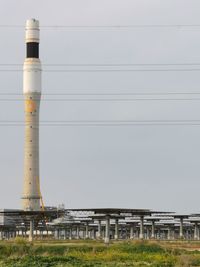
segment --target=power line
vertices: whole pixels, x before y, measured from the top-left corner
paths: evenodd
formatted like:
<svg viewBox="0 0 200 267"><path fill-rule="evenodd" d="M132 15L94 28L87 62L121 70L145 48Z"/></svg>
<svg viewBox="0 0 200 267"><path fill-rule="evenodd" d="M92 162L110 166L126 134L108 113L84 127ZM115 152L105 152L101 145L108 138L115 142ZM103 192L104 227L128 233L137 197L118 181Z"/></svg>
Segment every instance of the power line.
<svg viewBox="0 0 200 267"><path fill-rule="evenodd" d="M127 119L121 120L115 120L111 119L113 120L42 120L41 119L40 124L51 123L55 124L68 123L200 123L200 119L191 119L185 120L187 119L178 120L164 119L160 119L154 120L156 119L140 120L125 120ZM24 123L24 121L14 120L0 120L0 123L6 123L4 124L15 123L19 123L25 125L31 125L28 123Z"/></svg>
<svg viewBox="0 0 200 267"><path fill-rule="evenodd" d="M101 99L95 98L97 99L91 98L87 98L78 99L80 98L70 99L43 99L42 97L41 101L46 102L44 101L53 102L91 102L96 102L94 101L101 102L121 102L140 101L199 101L200 99L200 98L139 98L119 99L121 98L115 99ZM13 102L24 101L24 99L0 99L1 102L9 102L9 101Z"/></svg>
<svg viewBox="0 0 200 267"><path fill-rule="evenodd" d="M82 66L89 67L87 66L94 67L105 67L130 66L199 66L200 64L200 63L196 62L198 63L110 63L106 64L100 63L70 63L66 64L66 63L61 64L57 63L51 63L47 64L43 63L42 65L51 67L52 66L59 66L73 67ZM23 64L17 63L1 63L0 66L23 66Z"/></svg>
<svg viewBox="0 0 200 267"><path fill-rule="evenodd" d="M195 122L199 122L200 124L200 119L191 119L185 120L187 119L179 120L163 119L151 120L153 119L143 120L127 120L123 119L125 120L41 120L40 123L149 123L147 122L152 123L184 123ZM14 120L0 120L0 123L24 123L24 121Z"/></svg>
<svg viewBox="0 0 200 267"><path fill-rule="evenodd" d="M83 72L81 73L91 72L89 73L96 72L94 73L101 72L193 72L200 71L200 69L196 68L194 69L70 69L66 70L62 69L58 70L58 69L53 70L51 69L47 70L47 69L42 71L44 72L57 73L67 73L65 72L74 73L79 72L79 73ZM0 69L0 72L23 72L23 70L21 69Z"/></svg>
<svg viewBox="0 0 200 267"><path fill-rule="evenodd" d="M82 124L78 123L74 124L75 123L71 124L70 123L66 124L41 124L38 126L45 127L51 127L49 126L55 127L59 127L76 126L80 126L84 127L93 126L109 126L107 127L116 126L200 126L200 123L190 124L185 124L187 123L181 124L156 124L150 123L152 124L143 123L135 124L137 123L131 124L132 123L121 124L117 123L113 124L102 124L104 123L98 124L93 123L91 124ZM5 127L7 126L18 127L24 127L27 125L21 124L0 124L0 128L1 126Z"/></svg>
<svg viewBox="0 0 200 267"><path fill-rule="evenodd" d="M39 126L59 126L57 127L66 126L84 126L82 127L89 126L200 126L200 120L193 120L189 121L185 120L179 121L155 121L151 120L149 121L73 121L53 122L49 121L45 123L44 122L40 122ZM21 126L25 127L25 126L29 127L30 125L31 124L26 124L22 122L0 122L0 126Z"/></svg>
<svg viewBox="0 0 200 267"><path fill-rule="evenodd" d="M175 72L189 72L200 71L200 69L194 68L196 69L94 69L89 69L83 70L85 69L67 70L42 70L45 72Z"/></svg>
<svg viewBox="0 0 200 267"><path fill-rule="evenodd" d="M157 92L149 92L151 93L145 92L141 93L135 92L137 93L42 93L42 96L146 96L151 95L149 96L156 95L200 95L200 92L165 92L161 93ZM25 94L21 93L9 93L3 92L5 93L0 93L0 95L5 96L22 96Z"/></svg>
<svg viewBox="0 0 200 267"><path fill-rule="evenodd" d="M145 28L178 28L176 29L185 28L200 28L200 24L137 24L121 25L117 24L111 25L68 25L65 24L61 25L40 25L40 28L45 29L102 29L121 30L126 29ZM6 24L2 24L1 23L0 28L17 28L15 29L25 28L25 26L24 25Z"/></svg>

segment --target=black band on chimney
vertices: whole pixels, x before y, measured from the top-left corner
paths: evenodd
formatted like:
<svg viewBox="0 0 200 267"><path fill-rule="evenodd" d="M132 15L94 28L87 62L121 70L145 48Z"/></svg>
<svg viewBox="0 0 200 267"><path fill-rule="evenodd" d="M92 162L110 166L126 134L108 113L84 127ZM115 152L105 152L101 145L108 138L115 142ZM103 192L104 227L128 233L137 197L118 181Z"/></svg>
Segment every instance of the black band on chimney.
<svg viewBox="0 0 200 267"><path fill-rule="evenodd" d="M30 42L26 44L27 51L26 56L26 58L39 58L39 43L34 42Z"/></svg>

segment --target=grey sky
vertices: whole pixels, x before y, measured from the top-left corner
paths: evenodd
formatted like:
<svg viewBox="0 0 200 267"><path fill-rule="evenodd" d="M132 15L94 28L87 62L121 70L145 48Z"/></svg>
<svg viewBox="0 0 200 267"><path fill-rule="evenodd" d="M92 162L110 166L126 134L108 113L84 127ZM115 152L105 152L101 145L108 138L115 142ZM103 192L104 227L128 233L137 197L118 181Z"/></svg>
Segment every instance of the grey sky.
<svg viewBox="0 0 200 267"><path fill-rule="evenodd" d="M146 208L184 212L199 212L200 164L200 126L132 126L110 127L43 127L40 132L40 175L43 197L46 205L57 205L64 202L66 207L113 207ZM99 64L138 63L200 63L200 27L198 28L142 28L130 30L81 30L41 29L40 56L42 63L95 63ZM40 25L122 25L145 24L200 24L199 12L200 2L192 0L145 0L70 0L47 0L0 0L0 25L25 25L26 19L33 17L40 20ZM124 72L120 73L43 73L43 93L128 93L155 92L200 92L199 72ZM199 101L158 101L116 102L53 102L41 102L41 120L164 120L199 119ZM0 208L20 207L23 177L23 149L24 127L2 127L0 142L1 183ZM9 63L23 64L25 54L24 35L24 28L0 28L0 64ZM0 92L22 93L22 72L0 72ZM23 102L0 101L0 120L23 120Z"/></svg>

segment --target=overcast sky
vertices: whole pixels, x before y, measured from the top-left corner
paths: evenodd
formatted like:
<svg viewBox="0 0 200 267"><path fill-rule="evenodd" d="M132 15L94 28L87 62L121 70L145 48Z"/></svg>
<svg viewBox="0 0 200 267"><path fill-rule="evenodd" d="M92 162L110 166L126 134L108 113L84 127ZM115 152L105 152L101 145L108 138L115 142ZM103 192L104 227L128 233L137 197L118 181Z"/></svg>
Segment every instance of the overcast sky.
<svg viewBox="0 0 200 267"><path fill-rule="evenodd" d="M61 203L70 208L111 207L144 208L182 212L200 212L200 126L160 126L143 126L74 126L68 127L40 126L40 170L41 188L45 205L57 205ZM40 58L43 64L127 64L200 63L200 27L189 28L185 27L165 28L107 29L79 29L41 28ZM0 25L25 25L26 19L37 18L42 26L59 25L137 25L200 24L200 1L195 0L66 0L0 0ZM131 93L200 92L200 80L199 71L193 72L77 72L73 73L43 72L43 93L84 93ZM41 120L189 120L200 119L200 101L139 101L119 102L41 101ZM24 127L0 126L0 175L1 183L0 208L20 208L23 182L23 157ZM24 28L0 27L0 64L7 64L11 63L22 64L25 57ZM0 72L0 93L7 93L22 94L22 72ZM0 121L23 121L24 117L22 101L0 101ZM1 99L13 97L0 95ZM7 69L17 69L14 66ZM23 97L12 96L17 99Z"/></svg>

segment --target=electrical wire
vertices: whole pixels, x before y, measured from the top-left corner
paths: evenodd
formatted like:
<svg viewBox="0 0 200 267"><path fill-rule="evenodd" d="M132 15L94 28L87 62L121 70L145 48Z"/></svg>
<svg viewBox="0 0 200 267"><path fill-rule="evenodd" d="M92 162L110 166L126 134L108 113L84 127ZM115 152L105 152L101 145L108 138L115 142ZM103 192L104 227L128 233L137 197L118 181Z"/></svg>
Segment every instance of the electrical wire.
<svg viewBox="0 0 200 267"><path fill-rule="evenodd" d="M41 121L38 126L91 126L200 126L200 120L104 120L92 120L88 121L88 120L84 121L78 120L71 120L67 121ZM0 121L0 126L25 126L29 127L30 125L29 123L25 123L21 121Z"/></svg>
<svg viewBox="0 0 200 267"><path fill-rule="evenodd" d="M117 30L126 29L145 28L179 28L177 29L184 28L200 28L200 24L137 24L121 25L117 24L113 25L68 25L65 24L61 25L40 25L40 28L45 29L106 29ZM24 25L6 24L2 24L1 23L0 28L17 28L15 29L25 28L25 26Z"/></svg>
<svg viewBox="0 0 200 267"><path fill-rule="evenodd" d="M104 123L98 124L93 123L91 124L77 124L79 123L73 124L75 123L71 124L69 123L67 124L40 124L40 126L51 126L56 127L54 126L60 127L71 126L69 127L76 126L86 127L91 126L109 126L107 127L116 126L200 126L200 123L181 123L177 124L173 123L153 123L125 123L121 124L117 123L109 124L102 124ZM2 126L23 126L23 127L27 125L21 124L0 124L0 128Z"/></svg>
<svg viewBox="0 0 200 267"><path fill-rule="evenodd" d="M46 72L53 73L67 73L65 72L74 73L84 73L88 72L92 73L103 72L199 72L200 70L199 68L192 68L190 69L59 69L51 70L53 69L48 69L42 70L45 74ZM21 69L0 69L0 72L23 72L23 70Z"/></svg>
<svg viewBox="0 0 200 267"><path fill-rule="evenodd" d="M42 96L144 96L161 95L200 95L200 92L165 92L161 93L157 92L144 93L140 93L136 92L138 93L42 93ZM21 93L9 93L3 92L5 93L0 93L0 95L5 96L22 96L25 94Z"/></svg>
<svg viewBox="0 0 200 267"><path fill-rule="evenodd" d="M78 99L80 98L62 99L43 99L42 97L41 101L44 102L83 102L122 102L141 101L199 101L200 99L200 98L139 98L119 99L107 99L95 98L97 99L91 98L87 98ZM15 102L24 101L24 99L0 99L0 102Z"/></svg>
<svg viewBox="0 0 200 267"><path fill-rule="evenodd" d="M199 122L200 124L200 119L191 119L185 120L187 119L179 120L181 119L177 120L161 119L155 120L149 119L147 120L41 120L40 123L98 123L96 122L103 123L124 123L122 122L129 123L149 123L147 122L154 123L183 123L188 122L186 123L193 122ZM0 123L24 123L24 121L12 120L0 120Z"/></svg>
<svg viewBox="0 0 200 267"><path fill-rule="evenodd" d="M127 66L199 66L200 64L200 63L196 62L198 63L114 63L110 63L106 64L100 63L67 63L69 64L63 63L52 63L46 64L44 63L41 65L50 67L55 66L59 66L73 67L82 66L86 67L90 66L95 67L108 67ZM23 64L15 63L0 63L0 66L23 66Z"/></svg>

